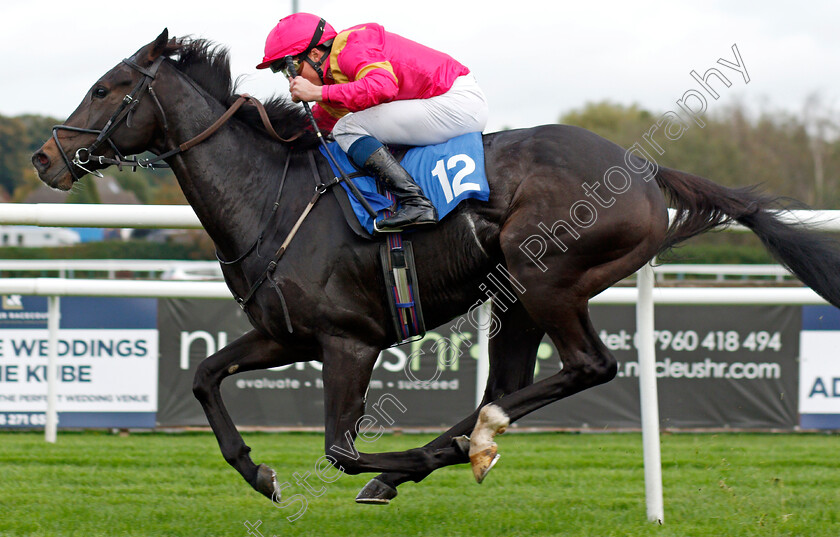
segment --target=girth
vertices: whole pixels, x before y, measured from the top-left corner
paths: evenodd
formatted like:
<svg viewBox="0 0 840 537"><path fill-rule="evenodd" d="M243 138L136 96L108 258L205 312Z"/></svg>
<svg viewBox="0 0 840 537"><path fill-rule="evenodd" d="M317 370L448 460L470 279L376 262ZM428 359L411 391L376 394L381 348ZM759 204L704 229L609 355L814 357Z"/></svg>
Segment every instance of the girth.
<svg viewBox="0 0 840 537"><path fill-rule="evenodd" d="M321 183L315 159L314 152L311 150L307 152L313 176L316 184L313 196L296 222L259 277L250 287L247 293L243 296L239 296L234 292L234 298L242 310L250 317L247 307L252 298L262 285L267 281L277 293L282 305L287 330L292 334L293 330L287 305L281 289L277 283L272 277L281 259L306 218L322 195L330 188L340 183L342 179L334 177L329 183ZM261 232L248 250L233 261L224 261L216 251L216 256L219 262L224 265L232 265L241 262L256 249L261 242L268 227L279 206L280 199L288 172L291 158L291 150L287 156L277 195L270 214Z"/></svg>

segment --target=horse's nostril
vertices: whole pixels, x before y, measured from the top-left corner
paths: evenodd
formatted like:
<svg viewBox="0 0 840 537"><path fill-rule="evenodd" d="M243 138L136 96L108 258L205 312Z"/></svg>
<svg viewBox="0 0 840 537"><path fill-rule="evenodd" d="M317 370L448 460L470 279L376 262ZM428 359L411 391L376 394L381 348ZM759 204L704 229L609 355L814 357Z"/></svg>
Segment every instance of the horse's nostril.
<svg viewBox="0 0 840 537"><path fill-rule="evenodd" d="M38 166L45 168L49 166L50 162L50 158L43 152L37 152L33 157L33 163Z"/></svg>

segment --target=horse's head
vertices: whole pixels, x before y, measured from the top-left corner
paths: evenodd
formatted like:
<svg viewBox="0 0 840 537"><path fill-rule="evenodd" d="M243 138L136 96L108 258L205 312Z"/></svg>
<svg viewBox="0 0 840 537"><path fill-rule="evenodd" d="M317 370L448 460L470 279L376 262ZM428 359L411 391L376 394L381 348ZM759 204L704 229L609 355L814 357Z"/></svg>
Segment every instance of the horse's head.
<svg viewBox="0 0 840 537"><path fill-rule="evenodd" d="M174 51L178 46L174 39L170 41L166 28L155 40L142 48L130 58L118 64L97 81L64 124L54 127L52 137L33 155L32 160L41 180L53 188L69 190L75 181L87 174L108 166L103 160L138 153L151 148L162 141L163 136L156 98L149 90L159 67L167 55Z"/></svg>

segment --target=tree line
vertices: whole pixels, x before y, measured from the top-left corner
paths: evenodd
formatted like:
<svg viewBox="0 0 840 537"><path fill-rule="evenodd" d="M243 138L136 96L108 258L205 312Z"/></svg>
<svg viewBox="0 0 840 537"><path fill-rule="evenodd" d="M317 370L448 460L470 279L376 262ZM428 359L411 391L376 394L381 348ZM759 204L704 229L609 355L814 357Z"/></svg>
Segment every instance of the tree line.
<svg viewBox="0 0 840 537"><path fill-rule="evenodd" d="M24 200L28 194L42 185L36 174L30 158L52 134L52 127L63 122L51 117L36 115L23 115L11 117L0 115L0 190L13 201L19 202ZM134 192L142 203L151 204L182 204L186 203L173 174L168 170L139 170L135 172L128 170L119 171L115 166L103 172L116 178L123 189ZM90 188L90 182L96 179L87 175L69 194L67 200L71 203L98 203L96 188Z"/></svg>
<svg viewBox="0 0 840 537"><path fill-rule="evenodd" d="M675 141L665 138L661 129L650 136L661 150L654 151L650 143L642 143L658 164L690 172L728 186L762 185L768 193L796 198L815 208L837 208L840 204L840 141L837 137L837 123L818 97L811 97L799 115L783 112L763 112L753 116L744 105L737 103L717 109L702 117L703 127L687 121L687 127ZM15 201L19 201L40 184L30 161L31 156L51 134L52 126L62 122L54 118L32 115L9 117L0 115L0 188ZM624 147L629 147L642 140L661 119L662 114L639 107L609 102L597 102L561 115L558 122L584 127ZM106 173L114 175L124 188L134 192L143 203L185 203L173 175L167 170L118 171L111 167ZM69 202L97 202L89 198L95 189L82 187L73 189Z"/></svg>
<svg viewBox="0 0 840 537"><path fill-rule="evenodd" d="M667 123L661 121L662 116L634 105L624 105L608 102L592 103L559 117L560 123L576 125L586 128L627 148L638 142L659 165L693 173L730 187L740 187L757 184L768 194L794 198L816 209L830 209L840 207L840 141L837 137L837 124L830 110L821 105L818 97L812 95L800 116L781 111L752 114L743 103L735 103L702 117L703 128L689 120L684 121L685 130L672 141L662 132Z"/></svg>

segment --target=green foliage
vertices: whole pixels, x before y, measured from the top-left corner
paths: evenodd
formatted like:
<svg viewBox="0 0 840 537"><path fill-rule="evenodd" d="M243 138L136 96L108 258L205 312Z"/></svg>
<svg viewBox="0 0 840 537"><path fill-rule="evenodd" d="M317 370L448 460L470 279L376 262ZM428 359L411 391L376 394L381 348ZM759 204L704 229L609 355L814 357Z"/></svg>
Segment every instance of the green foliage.
<svg viewBox="0 0 840 537"><path fill-rule="evenodd" d="M840 140L820 138L818 134L809 135L808 123L802 118L779 112L763 112L753 119L742 104L716 108L702 118L703 128L682 115L684 131L674 140L668 140L664 131L669 122L664 112L652 113L638 107L606 102L590 104L561 116L560 122L584 127L627 148L638 142L659 165L691 172L727 186L745 186L759 183L768 193L795 198L816 208L836 208L840 203ZM826 185L819 185L816 168L818 161L822 167Z"/></svg>
<svg viewBox="0 0 840 537"><path fill-rule="evenodd" d="M742 187L759 183L760 190L769 194L792 198L819 208L837 208L840 203L840 140L818 140L808 134L808 126L804 120L785 113L763 113L751 121L744 106L740 104L722 107L703 117L703 127L683 117L685 131L674 141L664 135L668 119L663 120L665 113L651 113L633 105L629 106L608 102L590 104L561 116L560 122L584 127L627 148L637 143L660 165L693 173L730 187ZM700 236L680 246L659 260L663 262L698 263L770 263L774 262L762 245L752 237L727 233ZM826 183L819 188L815 170L814 141L821 141L820 152Z"/></svg>
<svg viewBox="0 0 840 537"><path fill-rule="evenodd" d="M29 145L31 139L23 121L18 118L11 118L0 116L0 186L11 194L22 179L22 171L27 164L25 159L26 149Z"/></svg>
<svg viewBox="0 0 840 537"><path fill-rule="evenodd" d="M317 462L324 455L322 434L243 434L254 460L274 466L279 483L285 483L283 503L274 504L256 492L223 460L212 434L133 434L126 437L102 433L59 433L57 444L47 444L40 433L3 433L0 442L0 462L4 479L0 480L0 534L7 536L95 537L128 536L247 536L246 522L261 521L260 534L270 536L513 536L681 537L768 536L836 537L840 526L840 462L829 454L836 452L838 436L799 434L674 434L661 437L665 520L662 526L646 521L642 442L639 434L508 434L497 437L501 459L482 485L476 485L466 464L439 470L421 482L401 485L399 496L387 507L354 504L355 493L375 474L344 475L326 484L315 475ZM421 446L433 438L428 435L385 435L371 444L357 445L360 451L396 451ZM303 505L294 496L306 498L307 508L294 523L286 520ZM304 481L317 496L303 488Z"/></svg>
<svg viewBox="0 0 840 537"><path fill-rule="evenodd" d="M134 193L142 203L153 204L186 204L186 200L181 193L174 174L168 169L159 169L155 170L145 169L139 169L135 171L127 167L120 171L115 167L107 169L107 174L115 177L121 187ZM140 158L147 158L153 156L151 153L140 154ZM179 193L173 199L170 193L173 189Z"/></svg>
<svg viewBox="0 0 840 537"><path fill-rule="evenodd" d="M149 204L153 203L152 198L152 191L154 188L146 174L151 173L144 170L143 174L137 173L126 172L118 174L116 178L120 187L127 191L133 192L142 204Z"/></svg>
<svg viewBox="0 0 840 537"><path fill-rule="evenodd" d="M4 189L11 195L18 191L17 199L21 197L34 186L26 181L32 177L31 155L41 147L52 135L52 127L63 122L54 118L35 115L25 115L14 117L7 117L0 115L0 188ZM124 189L134 192L143 203L185 203L183 196L173 195L172 190L178 190L176 179L170 170L150 170L140 169L135 172L129 169L119 170L113 166L106 173L115 177ZM95 188L76 188L68 197L68 203L98 203ZM83 181L96 180L87 176ZM156 201L159 191L162 201Z"/></svg>
<svg viewBox="0 0 840 537"><path fill-rule="evenodd" d="M653 124L656 119L650 112L641 109L635 104L628 106L606 101L595 103L589 103L583 109L570 112L561 117L561 123L579 126L592 131L622 146L629 147Z"/></svg>
<svg viewBox="0 0 840 537"><path fill-rule="evenodd" d="M762 245L747 245L723 243L715 244L696 244L689 242L680 245L664 256L658 261L666 263L713 264L773 264L777 263Z"/></svg>
<svg viewBox="0 0 840 537"><path fill-rule="evenodd" d="M710 232L693 238L679 245L657 259L661 263L716 264L773 264L777 263L771 256L766 248L754 234L748 233Z"/></svg>
<svg viewBox="0 0 840 537"><path fill-rule="evenodd" d="M66 203L81 204L96 204L101 203L97 187L96 189L93 184L97 178L89 175L82 178L79 182L75 184L73 188L66 198Z"/></svg>

